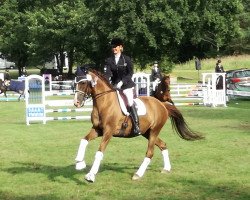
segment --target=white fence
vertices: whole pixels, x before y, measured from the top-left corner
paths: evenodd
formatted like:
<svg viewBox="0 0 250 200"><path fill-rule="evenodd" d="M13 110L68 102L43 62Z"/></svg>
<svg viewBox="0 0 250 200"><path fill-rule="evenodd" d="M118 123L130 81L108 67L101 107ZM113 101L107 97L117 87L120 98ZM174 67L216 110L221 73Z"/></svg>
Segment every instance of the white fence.
<svg viewBox="0 0 250 200"><path fill-rule="evenodd" d="M221 106L225 106L226 108L226 85L225 81L226 81L225 77L225 73L203 73L203 101L204 105L209 106L214 106L212 107ZM217 85L218 87L218 81L221 80L222 80L221 87L220 89L216 88Z"/></svg>
<svg viewBox="0 0 250 200"><path fill-rule="evenodd" d="M176 106L180 106L185 105L185 106L194 105L203 105L203 100L202 89L201 84L171 84L171 88L170 93L171 91L171 97Z"/></svg>
<svg viewBox="0 0 250 200"><path fill-rule="evenodd" d="M73 97L73 93L51 92L45 92L45 82L43 77L36 75L31 75L26 78L26 92L25 90L26 98L26 124L29 126L31 121L42 121L45 125L47 121L58 120L90 120L90 113L88 113L92 111L92 106L89 108L82 108L78 109L74 108ZM65 113L70 113L70 116L66 116ZM80 115L76 116L75 113L80 113ZM91 103L87 103L86 106L91 105ZM59 114L55 117L53 114ZM54 107L61 107L59 109ZM53 116L49 116L51 113ZM61 99L56 99L58 97Z"/></svg>

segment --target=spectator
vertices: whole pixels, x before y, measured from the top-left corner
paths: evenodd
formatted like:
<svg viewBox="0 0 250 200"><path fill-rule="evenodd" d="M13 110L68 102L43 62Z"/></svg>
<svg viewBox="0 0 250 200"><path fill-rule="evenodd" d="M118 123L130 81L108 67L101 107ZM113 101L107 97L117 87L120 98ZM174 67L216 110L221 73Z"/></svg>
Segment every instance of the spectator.
<svg viewBox="0 0 250 200"><path fill-rule="evenodd" d="M224 71L224 69L221 63L221 60L218 60L215 67L215 72L218 73L223 73Z"/></svg>
<svg viewBox="0 0 250 200"><path fill-rule="evenodd" d="M7 68L4 74L4 80L10 80L11 78L9 72L9 70Z"/></svg>

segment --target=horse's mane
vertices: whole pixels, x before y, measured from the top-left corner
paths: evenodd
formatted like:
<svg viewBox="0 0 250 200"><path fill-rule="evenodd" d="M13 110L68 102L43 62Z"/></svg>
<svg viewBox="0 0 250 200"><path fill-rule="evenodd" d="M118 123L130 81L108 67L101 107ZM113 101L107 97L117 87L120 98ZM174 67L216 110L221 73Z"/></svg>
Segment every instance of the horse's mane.
<svg viewBox="0 0 250 200"><path fill-rule="evenodd" d="M93 73L97 76L99 77L97 78L99 78L106 83L107 86L113 89L113 85L111 85L111 84L104 75L103 73L102 75L102 73L98 71L93 69L89 69L89 71Z"/></svg>

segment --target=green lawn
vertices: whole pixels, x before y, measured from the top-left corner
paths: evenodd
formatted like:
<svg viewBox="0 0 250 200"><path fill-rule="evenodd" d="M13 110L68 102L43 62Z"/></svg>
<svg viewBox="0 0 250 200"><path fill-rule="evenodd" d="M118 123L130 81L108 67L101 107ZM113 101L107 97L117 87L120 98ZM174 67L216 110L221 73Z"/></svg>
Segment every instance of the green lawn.
<svg viewBox="0 0 250 200"><path fill-rule="evenodd" d="M88 183L83 178L88 171L93 161L95 153L100 142L100 138L90 143L86 152L87 169L82 172L74 171L74 160L79 143L81 137L87 133L91 126L90 122L76 121L51 121L45 125L38 123L29 126L25 126L25 107L24 102L0 102L1 121L0 126L0 199L17 200L39 199L43 200L80 199L100 200L113 199L137 200L144 199L149 200L156 199L169 200L198 199L212 200L216 199L245 200L250 199L250 172L249 168L250 152L250 120L249 116L250 108L250 102L245 100L233 100L226 108L222 107L212 108L199 106L191 107L179 107L191 128L202 133L207 138L202 141L190 142L182 140L172 131L170 121L166 125L162 131L161 136L168 144L172 166L172 172L168 174L160 174L163 163L160 151L155 148L155 155L144 177L139 181L132 181L131 178L143 160L148 142L141 137L130 139L113 138L106 151L95 184Z"/></svg>
<svg viewBox="0 0 250 200"><path fill-rule="evenodd" d="M215 63L216 65L217 59L215 58L208 58L210 59L205 59L201 60L201 70L199 70L199 71L195 69L195 61L193 60L187 61L187 62L176 65L171 74L172 77L176 77L178 82L188 82L197 83L197 81L202 81L202 73L209 73L214 72L215 68ZM250 68L250 55L240 55L236 56L229 56L220 58L225 71L234 69L249 68Z"/></svg>

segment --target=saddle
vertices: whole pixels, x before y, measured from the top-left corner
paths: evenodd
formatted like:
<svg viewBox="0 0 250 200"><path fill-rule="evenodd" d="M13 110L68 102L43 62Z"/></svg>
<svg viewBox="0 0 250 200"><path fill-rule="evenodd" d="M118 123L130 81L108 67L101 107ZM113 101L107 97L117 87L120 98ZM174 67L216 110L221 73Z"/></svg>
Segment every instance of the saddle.
<svg viewBox="0 0 250 200"><path fill-rule="evenodd" d="M125 96L122 92L117 90L116 92L118 97L120 107L124 115L128 116L130 115L127 109L127 104L128 106L127 100ZM135 108L136 106L138 116L141 116L146 114L146 109L145 105L139 98L135 98L134 100Z"/></svg>

